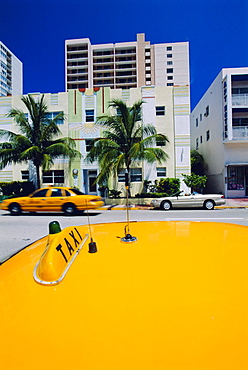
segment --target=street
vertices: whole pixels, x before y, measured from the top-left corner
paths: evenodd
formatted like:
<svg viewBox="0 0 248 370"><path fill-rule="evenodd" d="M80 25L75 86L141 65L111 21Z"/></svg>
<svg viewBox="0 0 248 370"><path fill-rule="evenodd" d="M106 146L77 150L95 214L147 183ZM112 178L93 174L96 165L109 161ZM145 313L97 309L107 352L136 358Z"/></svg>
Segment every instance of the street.
<svg viewBox="0 0 248 370"><path fill-rule="evenodd" d="M127 219L127 210L104 210L90 211L78 216L67 216L58 213L54 214L50 213L44 214L24 214L20 216L12 216L7 212L0 210L0 261L10 255L48 234L48 226L50 222L55 220L59 221L61 228L73 225L75 226L79 225L88 224L112 222L125 222ZM218 222L231 223L248 226L248 209L244 208L238 209L217 209L211 211L199 210L173 210L169 211L153 210L133 210L129 211L129 217L130 221L174 221L174 220Z"/></svg>

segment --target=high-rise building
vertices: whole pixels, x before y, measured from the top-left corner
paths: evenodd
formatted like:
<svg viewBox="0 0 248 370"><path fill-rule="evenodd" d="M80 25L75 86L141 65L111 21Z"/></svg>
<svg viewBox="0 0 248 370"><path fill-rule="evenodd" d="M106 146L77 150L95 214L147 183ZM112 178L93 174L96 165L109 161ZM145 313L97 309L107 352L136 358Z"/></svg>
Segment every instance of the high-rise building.
<svg viewBox="0 0 248 370"><path fill-rule="evenodd" d="M88 38L65 40L66 90L71 89L79 89L108 86L115 89L121 88L126 89L152 85L161 86L189 85L189 46L188 42L152 44L148 41L145 41L145 34L141 33L137 35L137 40L133 42L113 43L92 45Z"/></svg>
<svg viewBox="0 0 248 370"><path fill-rule="evenodd" d="M0 40L0 96L19 95L23 94L23 71L22 62L3 44Z"/></svg>

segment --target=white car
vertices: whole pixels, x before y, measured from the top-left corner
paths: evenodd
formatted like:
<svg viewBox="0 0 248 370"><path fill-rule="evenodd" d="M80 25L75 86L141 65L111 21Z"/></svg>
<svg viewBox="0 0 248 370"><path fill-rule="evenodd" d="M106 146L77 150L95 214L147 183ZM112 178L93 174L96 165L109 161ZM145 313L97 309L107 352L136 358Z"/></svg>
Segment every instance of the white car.
<svg viewBox="0 0 248 370"><path fill-rule="evenodd" d="M151 203L153 207L162 209L163 210L169 210L173 208L199 208L203 207L204 209L211 210L216 206L225 204L224 195L220 194L201 194L194 192L188 195L182 195L183 191L179 191L174 195L166 197L154 199Z"/></svg>

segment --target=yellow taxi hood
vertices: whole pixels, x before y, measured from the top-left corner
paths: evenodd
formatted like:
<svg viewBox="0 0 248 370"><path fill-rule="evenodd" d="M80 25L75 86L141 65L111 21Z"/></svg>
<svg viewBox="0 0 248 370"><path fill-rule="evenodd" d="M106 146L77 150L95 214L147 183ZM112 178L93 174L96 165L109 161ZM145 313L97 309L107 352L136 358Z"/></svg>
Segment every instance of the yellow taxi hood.
<svg viewBox="0 0 248 370"><path fill-rule="evenodd" d="M167 222L131 222L127 233L126 223L110 223L86 226L74 226L61 230L56 221L51 227L49 235L22 250L0 266L0 327L1 369L25 370L34 369L136 370L187 369L236 370L248 368L248 288L247 249L248 227L238 225L206 222L171 221Z"/></svg>

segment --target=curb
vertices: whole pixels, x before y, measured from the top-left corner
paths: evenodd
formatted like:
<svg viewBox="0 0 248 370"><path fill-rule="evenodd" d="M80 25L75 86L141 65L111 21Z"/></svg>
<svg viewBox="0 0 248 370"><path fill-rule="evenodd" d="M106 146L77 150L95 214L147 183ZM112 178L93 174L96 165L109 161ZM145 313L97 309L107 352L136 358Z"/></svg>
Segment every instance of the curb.
<svg viewBox="0 0 248 370"><path fill-rule="evenodd" d="M129 205L129 210L153 210L157 208L151 206L137 205ZM104 206L99 209L104 210L123 210L127 210L127 209L126 205L121 206L119 205L111 205L107 206ZM244 209L248 208L248 204L247 206L242 206L239 205L235 206L215 206L215 209Z"/></svg>
<svg viewBox="0 0 248 370"><path fill-rule="evenodd" d="M123 206L118 205L114 206L116 205L112 205L110 206L106 206L99 208L102 210L125 210L127 209L127 207L123 205ZM129 210L140 210L155 209L154 207L148 206L142 206L134 205L130 205L128 208Z"/></svg>

